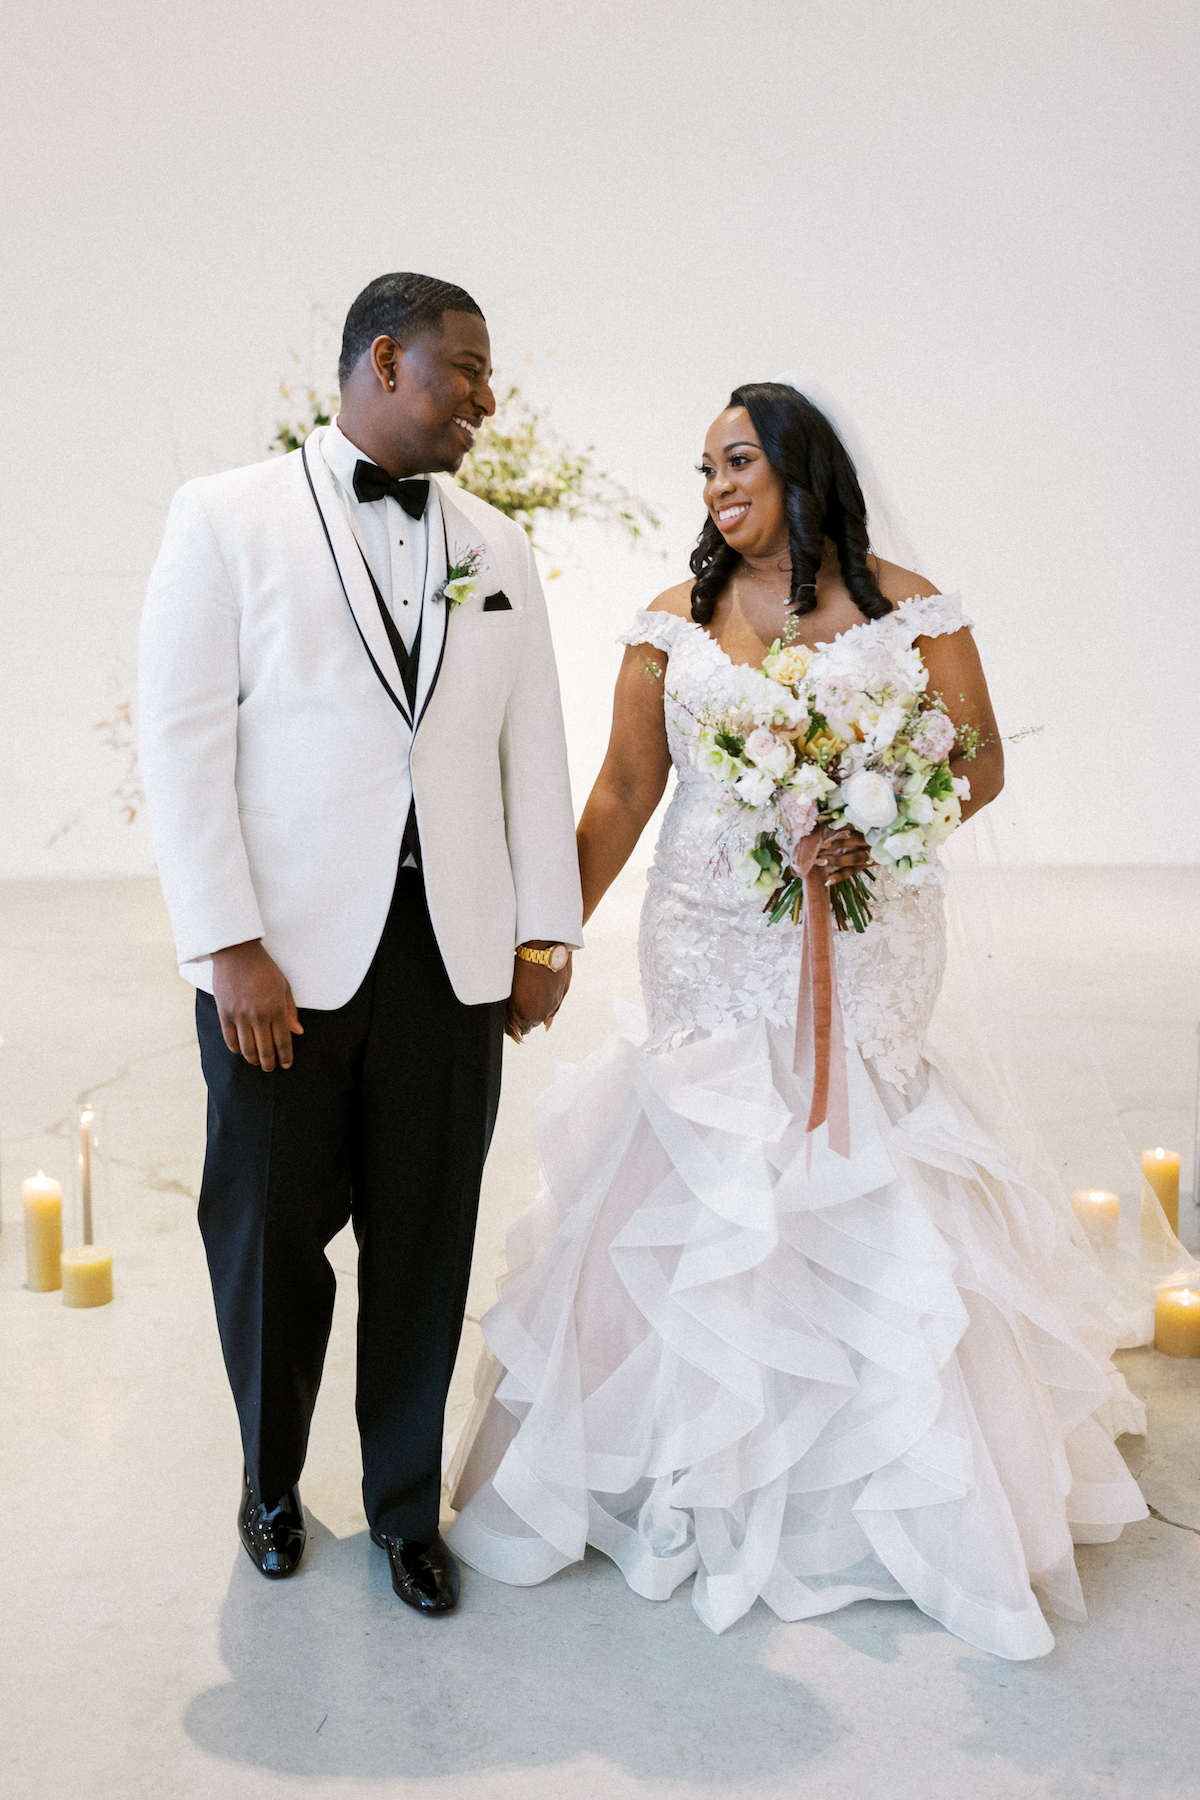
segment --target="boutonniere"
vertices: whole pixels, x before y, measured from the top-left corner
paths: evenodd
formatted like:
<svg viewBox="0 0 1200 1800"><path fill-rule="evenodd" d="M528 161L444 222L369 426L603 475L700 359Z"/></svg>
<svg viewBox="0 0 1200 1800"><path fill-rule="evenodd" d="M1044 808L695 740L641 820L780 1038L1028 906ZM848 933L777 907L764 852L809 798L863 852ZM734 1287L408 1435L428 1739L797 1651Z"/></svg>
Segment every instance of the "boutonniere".
<svg viewBox="0 0 1200 1800"><path fill-rule="evenodd" d="M478 573L483 554L482 548L472 548L464 552L456 546L455 559L449 566L446 578L435 591L434 600L444 600L448 611L461 604L473 601L478 595Z"/></svg>

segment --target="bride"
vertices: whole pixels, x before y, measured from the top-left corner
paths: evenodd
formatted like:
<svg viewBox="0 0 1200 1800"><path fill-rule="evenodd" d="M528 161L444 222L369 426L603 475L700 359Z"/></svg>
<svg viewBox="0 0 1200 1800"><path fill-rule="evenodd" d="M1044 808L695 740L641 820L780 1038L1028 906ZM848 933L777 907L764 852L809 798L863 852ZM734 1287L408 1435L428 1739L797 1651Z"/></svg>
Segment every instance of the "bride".
<svg viewBox="0 0 1200 1800"><path fill-rule="evenodd" d="M1077 1621L1085 1616L1072 1542L1107 1542L1147 1510L1112 1440L1145 1420L1111 1363L1098 1280L1051 1204L1022 1179L1015 1153L990 1138L973 1103L923 1045L946 959L941 891L873 867L872 923L834 937L851 1133L848 1158L807 1124L813 1083L792 1073L803 929L770 922L735 870L762 822L717 817L712 780L692 759L697 712L735 704L775 640L808 646L818 660L849 632L884 633L919 651L954 723L980 734L962 817L986 805L1003 785L1002 750L969 622L955 599L869 552L864 502L851 460L825 415L787 384L741 386L710 429L700 467L708 516L691 563L696 580L668 589L626 632L609 752L578 829L586 920L624 865L676 768L678 780L649 875L639 943L648 1035L617 1036L543 1095L535 1118L545 1187L509 1233L509 1273L483 1325L489 1348L455 1470L453 1548L472 1566L510 1584L538 1583L597 1546L646 1599L664 1599L690 1575L700 1618L721 1632L761 1598L787 1621L867 1600L909 1599L972 1645L1014 1660L1045 1654L1054 1643L1040 1606ZM825 838L819 857L827 885L867 865L868 845L850 830Z"/></svg>

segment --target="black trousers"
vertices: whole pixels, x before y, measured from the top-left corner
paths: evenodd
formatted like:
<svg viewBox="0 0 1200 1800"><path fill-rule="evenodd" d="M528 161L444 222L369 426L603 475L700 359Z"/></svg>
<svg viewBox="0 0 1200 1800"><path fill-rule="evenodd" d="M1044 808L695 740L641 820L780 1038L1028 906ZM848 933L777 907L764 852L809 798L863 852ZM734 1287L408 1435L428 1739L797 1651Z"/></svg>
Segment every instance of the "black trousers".
<svg viewBox="0 0 1200 1800"><path fill-rule="evenodd" d="M359 1248L357 1411L364 1463L363 1493L368 1522L381 1533L427 1540L438 1530L444 1405L462 1327L481 1180L499 1099L504 1002L465 1006L451 988L431 926L420 873L401 869L385 929L370 969L352 1000L336 1010L301 1009L292 1069L263 1073L225 1046L213 997L197 993L197 1027L208 1094L208 1139L199 1210L224 1356L239 1415L247 1472L261 1499L272 1504L299 1480L332 1319L336 1281L324 1248L351 1217Z"/></svg>

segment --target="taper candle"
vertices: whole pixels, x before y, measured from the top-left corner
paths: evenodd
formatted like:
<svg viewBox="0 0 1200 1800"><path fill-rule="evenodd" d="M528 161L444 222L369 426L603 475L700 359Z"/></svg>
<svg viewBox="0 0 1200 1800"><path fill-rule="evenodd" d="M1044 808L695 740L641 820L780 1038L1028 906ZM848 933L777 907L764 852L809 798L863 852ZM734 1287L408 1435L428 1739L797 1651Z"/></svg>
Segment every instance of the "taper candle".
<svg viewBox="0 0 1200 1800"><path fill-rule="evenodd" d="M1143 1151L1142 1166L1144 1177L1158 1198L1172 1231L1178 1234L1179 1218L1179 1194L1180 1156L1178 1152L1166 1151L1161 1146Z"/></svg>
<svg viewBox="0 0 1200 1800"><path fill-rule="evenodd" d="M90 1245L93 1239L91 1156L91 1128L95 1115L91 1106L84 1108L79 1117L79 1164L83 1244Z"/></svg>
<svg viewBox="0 0 1200 1800"><path fill-rule="evenodd" d="M112 1302L113 1296L111 1252L106 1248L86 1244L63 1252L61 1260L63 1301L65 1305L77 1308L95 1307Z"/></svg>
<svg viewBox="0 0 1200 1800"><path fill-rule="evenodd" d="M35 1292L53 1291L61 1287L62 1215L62 1192L60 1184L39 1170L37 1176L26 1179L22 1185L23 1196L27 1277L26 1287Z"/></svg>
<svg viewBox="0 0 1200 1800"><path fill-rule="evenodd" d="M1186 1288L1160 1289L1156 1297L1154 1347L1160 1353L1174 1357L1200 1357L1200 1291Z"/></svg>

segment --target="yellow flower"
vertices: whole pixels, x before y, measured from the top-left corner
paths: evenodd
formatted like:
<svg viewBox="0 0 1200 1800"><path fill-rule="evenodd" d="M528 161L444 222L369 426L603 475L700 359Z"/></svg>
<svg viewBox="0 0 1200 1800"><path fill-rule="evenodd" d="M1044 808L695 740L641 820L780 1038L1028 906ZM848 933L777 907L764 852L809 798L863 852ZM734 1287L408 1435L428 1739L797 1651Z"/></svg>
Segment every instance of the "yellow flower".
<svg viewBox="0 0 1200 1800"><path fill-rule="evenodd" d="M816 731L802 743L802 753L807 759L819 762L824 762L836 756L844 747L843 739L826 727Z"/></svg>
<svg viewBox="0 0 1200 1800"><path fill-rule="evenodd" d="M785 686L795 686L806 676L814 654L809 647L804 645L792 645L783 648L766 658L763 667L770 678Z"/></svg>

